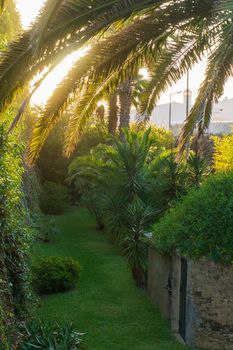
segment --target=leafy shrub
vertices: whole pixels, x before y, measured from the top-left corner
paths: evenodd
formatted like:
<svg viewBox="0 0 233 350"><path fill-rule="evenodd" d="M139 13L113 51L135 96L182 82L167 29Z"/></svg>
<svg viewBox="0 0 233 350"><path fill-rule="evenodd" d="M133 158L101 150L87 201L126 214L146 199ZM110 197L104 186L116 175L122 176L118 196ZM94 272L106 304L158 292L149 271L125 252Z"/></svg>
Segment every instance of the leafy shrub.
<svg viewBox="0 0 233 350"><path fill-rule="evenodd" d="M42 320L38 321L34 320L27 324L22 331L25 340L20 350L25 350L42 349L46 350L50 349L63 350L81 350L81 338L82 334L77 332L72 324L68 323L64 324L55 323L54 321L48 321Z"/></svg>
<svg viewBox="0 0 233 350"><path fill-rule="evenodd" d="M80 273L81 268L79 262L67 257L49 257L41 260L35 264L32 268L32 283L36 291L41 294L48 294L52 293L63 292L74 288L78 281Z"/></svg>
<svg viewBox="0 0 233 350"><path fill-rule="evenodd" d="M42 191L40 199L41 210L46 214L62 214L67 209L69 205L69 201L68 190L65 186L52 182L48 181L46 181L43 185Z"/></svg>
<svg viewBox="0 0 233 350"><path fill-rule="evenodd" d="M216 136L212 138L214 142L213 167L216 172L224 171L229 171L233 169L233 135L228 135L221 138Z"/></svg>
<svg viewBox="0 0 233 350"><path fill-rule="evenodd" d="M156 181L154 185L154 200L157 204L157 208L161 213L162 216L169 206L174 205L185 193L186 189L187 169L183 162L177 163L175 159L176 155L174 151L172 154L170 150L162 153L155 159L153 167L155 173Z"/></svg>
<svg viewBox="0 0 233 350"><path fill-rule="evenodd" d="M153 237L155 246L161 250L168 253L178 249L181 254L195 258L207 257L219 262L226 263L232 263L233 261L233 201L233 172L226 174L211 175L199 189L192 189L177 206L162 218L158 224L154 226L154 233Z"/></svg>

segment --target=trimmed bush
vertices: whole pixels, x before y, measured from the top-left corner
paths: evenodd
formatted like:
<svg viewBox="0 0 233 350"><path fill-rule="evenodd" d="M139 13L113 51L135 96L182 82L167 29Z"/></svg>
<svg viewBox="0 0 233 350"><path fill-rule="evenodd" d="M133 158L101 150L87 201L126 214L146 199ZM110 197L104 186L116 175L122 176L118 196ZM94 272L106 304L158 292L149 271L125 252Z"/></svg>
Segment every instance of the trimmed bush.
<svg viewBox="0 0 233 350"><path fill-rule="evenodd" d="M40 294L48 294L55 293L64 292L71 289L75 287L78 281L81 269L79 262L67 257L49 257L41 260L35 264L32 268L32 283L36 291Z"/></svg>
<svg viewBox="0 0 233 350"><path fill-rule="evenodd" d="M21 350L44 349L80 350L81 338L82 334L78 333L75 329L73 325L69 323L61 324L57 323L53 321L37 320L33 320L21 330L23 334L25 339L21 348Z"/></svg>
<svg viewBox="0 0 233 350"><path fill-rule="evenodd" d="M46 214L54 214L56 215L63 214L68 207L69 205L69 200L68 189L64 186L53 182L47 181L43 184L42 192L40 198L40 202L41 210Z"/></svg>
<svg viewBox="0 0 233 350"><path fill-rule="evenodd" d="M163 252L169 253L177 249L182 255L189 256L195 259L197 258L206 257L218 262L229 263L233 263L233 173L214 175L210 176L200 189L193 189L184 197L183 201L174 208L154 226L154 233L153 238L155 246Z"/></svg>

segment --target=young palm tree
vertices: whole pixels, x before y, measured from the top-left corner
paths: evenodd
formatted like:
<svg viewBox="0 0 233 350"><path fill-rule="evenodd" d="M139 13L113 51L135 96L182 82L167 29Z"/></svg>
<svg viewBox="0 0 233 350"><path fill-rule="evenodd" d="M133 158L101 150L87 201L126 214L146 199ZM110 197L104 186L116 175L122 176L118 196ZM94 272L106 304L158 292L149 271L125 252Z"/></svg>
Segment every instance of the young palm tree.
<svg viewBox="0 0 233 350"><path fill-rule="evenodd" d="M134 132L124 131L125 135L125 143L114 137L114 146L102 146L89 156L75 159L70 167L71 179L76 182L76 186L84 188L84 201L92 212L96 215L97 221L101 218L105 225L107 231L112 234L120 245L131 269L132 275L138 284L142 286L145 281L145 275L147 251L147 244L144 232L153 219L156 212L152 199L153 187L154 182L152 169L148 162L149 155L152 145L150 137L150 128L145 133L141 134Z"/></svg>
<svg viewBox="0 0 233 350"><path fill-rule="evenodd" d="M142 112L150 112L162 92L190 69L207 51L208 59L206 75L197 98L183 129L181 139L184 146L197 124L201 133L209 124L213 103L222 95L225 82L232 74L233 52L232 40L233 26L233 6L231 0L182 0L178 1L164 0L88 0L84 2L80 0L48 0L43 11L32 28L10 46L9 50L3 55L0 65L0 110L2 111L12 99L16 91L46 66L52 69L66 54L87 44L92 46L86 57L74 66L48 103L35 128L31 144L31 160L35 158L49 131L76 91L79 103L77 107L78 115L71 120L67 136L67 150L71 150L76 141L77 130L82 129L83 120L91 113L96 100L104 93L111 91L124 82L129 73L132 80L136 75L139 67L149 61L155 64L148 90L144 97ZM110 35L108 30L113 25L115 34ZM91 40L98 37L98 44Z"/></svg>

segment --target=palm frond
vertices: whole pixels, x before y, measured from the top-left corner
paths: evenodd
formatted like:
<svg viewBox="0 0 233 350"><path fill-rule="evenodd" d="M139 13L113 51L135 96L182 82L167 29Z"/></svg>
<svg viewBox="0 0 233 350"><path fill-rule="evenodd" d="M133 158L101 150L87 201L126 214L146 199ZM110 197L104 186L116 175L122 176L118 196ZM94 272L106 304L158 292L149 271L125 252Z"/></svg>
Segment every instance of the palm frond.
<svg viewBox="0 0 233 350"><path fill-rule="evenodd" d="M232 77L233 71L233 45L232 24L224 26L223 35L219 44L209 58L205 76L205 79L202 84L199 91L198 96L182 130L180 139L181 152L197 125L199 135L201 134L208 128L212 112L213 103L218 101L218 100L222 95L224 91L224 86L228 78Z"/></svg>
<svg viewBox="0 0 233 350"><path fill-rule="evenodd" d="M209 38L206 36L199 37L196 40L195 36L181 36L178 38L171 42L164 48L163 52L153 67L153 71L151 74L151 78L146 87L141 99L140 111L142 116L143 114L150 115L155 107L162 93L166 91L166 89L178 81L192 66L200 61L202 55L206 48L208 48Z"/></svg>
<svg viewBox="0 0 233 350"><path fill-rule="evenodd" d="M156 6L162 2L149 0L142 3L138 0L124 0L118 1L114 0L102 1L81 1L71 0L63 2L48 0L44 9L49 9L48 14L44 11L38 18L34 26L15 41L11 43L6 51L1 53L0 62L0 113L10 103L15 95L26 83L47 66L54 62L57 56L61 59L64 55L80 48L89 40L113 23L129 17L135 10L139 11L152 6Z"/></svg>
<svg viewBox="0 0 233 350"><path fill-rule="evenodd" d="M139 19L116 34L107 38L94 46L87 55L86 57L78 61L70 71L67 77L57 89L50 100L49 100L44 112L40 117L35 127L31 141L30 154L31 162L35 159L52 126L55 124L63 110L69 102L72 95L76 90L80 89L87 79L89 84L103 80L105 82L112 72L119 72L131 56L136 55L136 58L140 57L139 53L143 51L146 54L152 47L155 55L158 48L164 40L164 36L167 37L170 31L174 31L174 24L178 25L182 18L193 17L193 10L188 9L186 14L177 4L172 13L170 7L157 10L151 15L141 19ZM130 71L131 75L135 73L135 65L133 65L134 72ZM127 74L125 69L122 73ZM176 16L173 14L176 9ZM137 34L135 37L135 31Z"/></svg>
<svg viewBox="0 0 233 350"><path fill-rule="evenodd" d="M35 47L37 52L40 48L43 40L45 36L46 32L49 28L49 26L56 12L59 8L64 0L53 0L51 1L46 1L46 2L41 11L41 14L36 22L33 28L33 31L31 37L31 41Z"/></svg>

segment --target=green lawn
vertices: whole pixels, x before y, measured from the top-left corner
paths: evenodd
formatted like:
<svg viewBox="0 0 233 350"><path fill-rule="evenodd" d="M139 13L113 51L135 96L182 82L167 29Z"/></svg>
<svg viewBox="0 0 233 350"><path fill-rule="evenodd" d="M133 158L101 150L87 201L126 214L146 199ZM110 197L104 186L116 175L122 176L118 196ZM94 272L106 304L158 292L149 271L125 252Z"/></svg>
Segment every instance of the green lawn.
<svg viewBox="0 0 233 350"><path fill-rule="evenodd" d="M107 235L95 229L95 222L84 209L79 208L71 211L63 216L55 217L59 232L55 243L46 244L41 242L34 246L34 258L53 255L68 256L78 259L83 268L78 288L70 292L42 298L41 306L37 312L37 317L72 321L77 327L80 332L86 333L85 338L86 348L90 350L183 350L189 348L179 345L169 332L168 324L160 315L158 311L150 302L145 292L134 285L124 259L118 254L117 249L109 240Z"/></svg>

